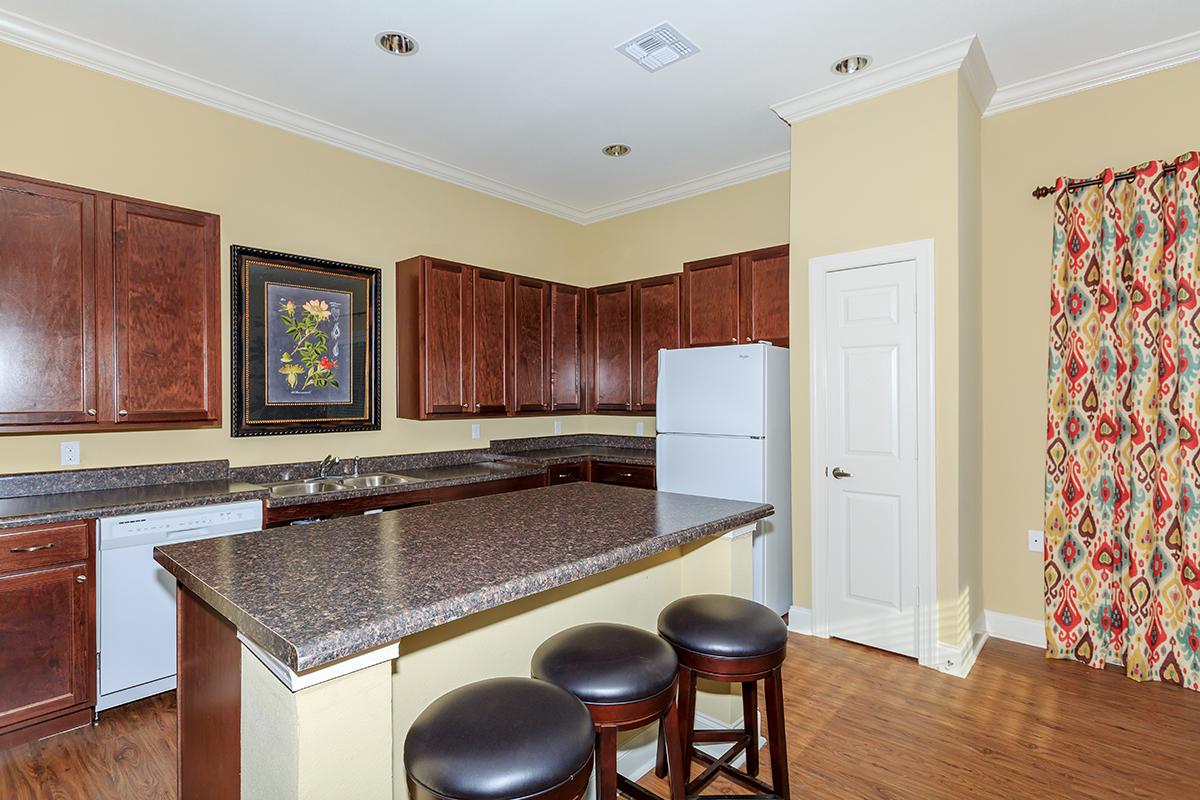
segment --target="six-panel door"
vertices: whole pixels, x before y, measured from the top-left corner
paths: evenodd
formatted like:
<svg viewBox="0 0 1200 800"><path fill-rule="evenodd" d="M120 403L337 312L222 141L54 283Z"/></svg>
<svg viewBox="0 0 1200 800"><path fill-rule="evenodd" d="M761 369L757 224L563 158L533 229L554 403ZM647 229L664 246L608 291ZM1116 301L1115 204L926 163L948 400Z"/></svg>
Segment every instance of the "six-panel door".
<svg viewBox="0 0 1200 800"><path fill-rule="evenodd" d="M98 421L95 286L95 194L0 176L0 311L7 319L0 326L0 350L4 355L4 373L0 382L0 426L93 423Z"/></svg>
<svg viewBox="0 0 1200 800"><path fill-rule="evenodd" d="M219 260L219 231L215 215L115 199L112 204L113 266L115 280L116 380L117 423L218 420L220 392L219 273L204 266Z"/></svg>

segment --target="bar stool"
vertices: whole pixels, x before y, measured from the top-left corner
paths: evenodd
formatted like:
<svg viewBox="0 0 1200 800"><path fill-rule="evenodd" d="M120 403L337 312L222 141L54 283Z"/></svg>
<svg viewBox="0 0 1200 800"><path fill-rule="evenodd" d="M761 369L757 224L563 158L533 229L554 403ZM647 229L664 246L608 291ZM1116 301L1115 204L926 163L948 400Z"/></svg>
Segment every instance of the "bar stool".
<svg viewBox="0 0 1200 800"><path fill-rule="evenodd" d="M579 800L585 794L593 762L593 733L591 720L584 705L568 692L550 684L525 678L497 678L466 685L438 698L416 718L405 739L403 759L411 800Z"/></svg>
<svg viewBox="0 0 1200 800"><path fill-rule="evenodd" d="M723 595L695 595L675 601L662 610L657 623L660 635L673 645L680 663L679 696L684 774L689 774L693 758L706 765L702 773L687 784L687 795L695 795L721 774L745 787L782 800L790 800L784 722L781 669L786 653L787 629L780 617L763 605L745 599ZM728 683L742 683L744 722L742 730L711 731L694 729L697 677ZM759 779L757 681L764 680L772 785ZM695 748L695 743L732 743L732 747L718 758ZM659 763L655 771L661 776L664 768L664 744L669 747L670 731L660 732ZM744 751L746 755L745 771L734 768L731 763Z"/></svg>
<svg viewBox="0 0 1200 800"><path fill-rule="evenodd" d="M579 698L590 712L595 731L597 794L598 800L615 800L618 791L637 800L662 800L658 796L618 773L616 763L616 735L618 731L642 727L659 719L667 732L663 776L669 766L671 800L683 800L687 774L683 767L676 697L678 661L672 647L658 636L631 626L599 623L577 626L560 632L544 642L533 654L531 673L533 677L557 685Z"/></svg>

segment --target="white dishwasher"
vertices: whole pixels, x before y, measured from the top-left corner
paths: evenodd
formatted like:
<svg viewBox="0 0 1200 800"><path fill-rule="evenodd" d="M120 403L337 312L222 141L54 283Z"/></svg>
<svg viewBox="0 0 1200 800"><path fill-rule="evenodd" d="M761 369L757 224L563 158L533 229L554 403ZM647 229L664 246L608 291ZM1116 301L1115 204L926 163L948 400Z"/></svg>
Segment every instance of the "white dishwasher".
<svg viewBox="0 0 1200 800"><path fill-rule="evenodd" d="M97 712L175 688L176 680L176 580L152 559L155 546L256 531L262 529L262 503L255 500L99 519L98 529L97 656L98 683Z"/></svg>

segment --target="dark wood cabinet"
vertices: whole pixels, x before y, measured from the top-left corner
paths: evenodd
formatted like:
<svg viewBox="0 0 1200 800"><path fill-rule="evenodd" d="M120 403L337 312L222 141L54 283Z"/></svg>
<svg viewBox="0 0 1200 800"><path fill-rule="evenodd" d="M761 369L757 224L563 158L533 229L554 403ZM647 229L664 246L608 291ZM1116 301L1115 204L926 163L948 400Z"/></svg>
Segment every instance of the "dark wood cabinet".
<svg viewBox="0 0 1200 800"><path fill-rule="evenodd" d="M117 423L121 424L220 419L220 276L217 270L197 269L197 265L219 261L219 233L216 218L212 215L118 199L112 200L113 268L115 282L116 378Z"/></svg>
<svg viewBox="0 0 1200 800"><path fill-rule="evenodd" d="M788 345L788 284L789 270L788 245L783 245L692 262L683 266L683 346L690 347L752 342L766 340L781 346Z"/></svg>
<svg viewBox="0 0 1200 800"><path fill-rule="evenodd" d="M683 279L683 342L685 347L724 345L738 343L738 263L736 254L684 264Z"/></svg>
<svg viewBox="0 0 1200 800"><path fill-rule="evenodd" d="M551 379L550 327L551 307L551 283L526 277L516 276L513 280L513 349L512 378L514 396L513 407L516 412L542 412L550 409Z"/></svg>
<svg viewBox="0 0 1200 800"><path fill-rule="evenodd" d="M0 314L10 321L0 327L0 345L8 366L0 388L0 432L43 432L213 426L220 424L221 387L219 218L215 215L0 173Z"/></svg>
<svg viewBox="0 0 1200 800"><path fill-rule="evenodd" d="M656 485L655 480L655 467L650 466L596 461L591 465L591 482L628 486L639 488L654 489Z"/></svg>
<svg viewBox="0 0 1200 800"><path fill-rule="evenodd" d="M470 310L472 337L473 368L469 377L473 385L469 412L481 414L503 414L508 410L509 374L507 367L508 347L509 295L512 279L503 273L475 268L473 276L472 306Z"/></svg>
<svg viewBox="0 0 1200 800"><path fill-rule="evenodd" d="M585 291L577 287L554 284L551 289L550 324L550 343L551 377L550 402L552 411L580 411L583 405L584 327Z"/></svg>
<svg viewBox="0 0 1200 800"><path fill-rule="evenodd" d="M588 480L587 462L575 462L571 463L549 465L546 469L546 479L547 485L556 485L584 481Z"/></svg>
<svg viewBox="0 0 1200 800"><path fill-rule="evenodd" d="M590 354L589 387L592 411L631 411L633 403L633 372L632 368L633 342L633 287L629 282L588 290L588 320L587 343Z"/></svg>
<svg viewBox="0 0 1200 800"><path fill-rule="evenodd" d="M91 522L35 526L0 531L0 609L0 692L0 746L11 746L87 723L95 700L95 611Z"/></svg>
<svg viewBox="0 0 1200 800"><path fill-rule="evenodd" d="M99 421L97 413L95 212L96 198L93 194L0 175L0 313L8 317L7 324L0 324L0 352L4 352L5 373L0 381L0 426L80 424L95 425Z"/></svg>
<svg viewBox="0 0 1200 800"><path fill-rule="evenodd" d="M481 414L505 414L509 408L509 353L511 310L511 275L426 256L418 256L396 264L397 304L397 414L402 417L425 419Z"/></svg>
<svg viewBox="0 0 1200 800"><path fill-rule="evenodd" d="M674 274L634 282L636 317L634 350L635 380L634 410L652 413L656 407L658 364L658 350L681 348L681 302L680 275Z"/></svg>
<svg viewBox="0 0 1200 800"><path fill-rule="evenodd" d="M778 346L789 346L789 246L783 245L739 254L739 285L740 333L743 343L769 341Z"/></svg>

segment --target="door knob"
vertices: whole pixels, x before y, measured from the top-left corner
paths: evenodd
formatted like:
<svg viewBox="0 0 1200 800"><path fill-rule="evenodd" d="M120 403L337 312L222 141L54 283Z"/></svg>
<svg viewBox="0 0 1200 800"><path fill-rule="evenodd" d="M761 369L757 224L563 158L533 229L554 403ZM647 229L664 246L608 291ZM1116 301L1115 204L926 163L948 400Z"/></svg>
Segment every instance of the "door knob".
<svg viewBox="0 0 1200 800"><path fill-rule="evenodd" d="M836 479L840 480L846 478L852 477L852 474L846 471L839 467L835 467L832 472L832 476Z"/></svg>

